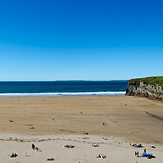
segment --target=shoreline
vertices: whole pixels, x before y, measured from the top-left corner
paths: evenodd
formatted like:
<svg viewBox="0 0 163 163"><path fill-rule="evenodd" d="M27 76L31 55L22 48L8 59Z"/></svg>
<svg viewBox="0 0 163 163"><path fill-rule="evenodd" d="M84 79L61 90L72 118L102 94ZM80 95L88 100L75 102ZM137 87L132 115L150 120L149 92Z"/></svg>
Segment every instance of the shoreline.
<svg viewBox="0 0 163 163"><path fill-rule="evenodd" d="M91 97L98 96L121 96L125 95L126 92L124 91L109 91L105 92L59 92L51 93L53 92L49 93L0 93L0 97L74 97L72 96L77 97L82 97L93 96Z"/></svg>

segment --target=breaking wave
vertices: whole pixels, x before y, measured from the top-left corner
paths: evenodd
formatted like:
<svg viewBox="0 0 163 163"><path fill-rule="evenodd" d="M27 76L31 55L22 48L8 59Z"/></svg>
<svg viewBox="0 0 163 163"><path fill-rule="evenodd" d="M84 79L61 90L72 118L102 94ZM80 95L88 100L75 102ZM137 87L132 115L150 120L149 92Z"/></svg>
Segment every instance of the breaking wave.
<svg viewBox="0 0 163 163"><path fill-rule="evenodd" d="M31 97L36 96L116 96L125 95L126 92L124 91L120 92L71 92L55 93L0 93L0 97L17 97L21 96L28 97L29 95L29 97L33 96Z"/></svg>

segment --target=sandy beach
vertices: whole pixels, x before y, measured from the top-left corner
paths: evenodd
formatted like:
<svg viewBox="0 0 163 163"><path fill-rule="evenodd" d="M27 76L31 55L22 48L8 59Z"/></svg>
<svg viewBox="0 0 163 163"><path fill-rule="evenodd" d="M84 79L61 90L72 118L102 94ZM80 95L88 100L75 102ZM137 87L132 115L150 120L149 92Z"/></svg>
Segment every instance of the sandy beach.
<svg viewBox="0 0 163 163"><path fill-rule="evenodd" d="M163 103L158 101L154 101L143 98L126 96L97 96L93 97L0 97L0 144L1 148L0 157L0 162L37 162L48 162L46 158L55 158L54 162L64 163L67 162L79 163L94 162L129 162L162 162L163 158ZM134 152L138 150L141 155L143 152L144 148L146 148L148 153L155 154L156 158L149 159L135 156ZM135 148L129 144L142 144L143 148ZM10 158L9 156L13 151L19 155L15 158ZM32 146L33 142L41 151L32 150ZM76 146L73 148L63 148L67 143ZM95 157L99 154L107 155L105 159ZM98 144L100 147L92 147L92 144ZM157 148L150 148L149 145L153 145Z"/></svg>

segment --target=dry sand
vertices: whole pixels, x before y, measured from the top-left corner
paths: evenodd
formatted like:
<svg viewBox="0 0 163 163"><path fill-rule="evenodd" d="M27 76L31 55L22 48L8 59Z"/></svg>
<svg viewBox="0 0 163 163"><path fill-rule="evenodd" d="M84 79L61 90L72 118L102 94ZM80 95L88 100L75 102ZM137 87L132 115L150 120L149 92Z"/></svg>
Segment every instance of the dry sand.
<svg viewBox="0 0 163 163"><path fill-rule="evenodd" d="M163 103L161 102L149 100L144 98L125 96L109 96L105 97L0 97L0 162L5 163L7 162L24 163L28 162L33 163L41 162L39 163L47 162L46 158L55 158L55 162L64 163L68 162L75 163L83 163L90 162L88 163L102 162L107 163L130 162L162 162L163 158ZM147 149L147 153L153 153L157 157L150 160L146 158L138 157L140 158L135 157L134 153L137 149L142 154L145 147ZM129 145L129 143L142 143L144 147L142 148L136 148ZM31 149L31 144L34 143L43 151L39 152ZM99 159L95 157L99 154L106 154L106 159ZM9 155L12 152L16 152L19 156L15 158L10 158ZM62 147L67 144L75 145L75 148L69 149ZM94 148L91 144L98 143L99 147ZM157 147L153 149L149 148L150 143ZM102 140L103 136L107 138L107 140ZM87 136L90 139L82 139Z"/></svg>

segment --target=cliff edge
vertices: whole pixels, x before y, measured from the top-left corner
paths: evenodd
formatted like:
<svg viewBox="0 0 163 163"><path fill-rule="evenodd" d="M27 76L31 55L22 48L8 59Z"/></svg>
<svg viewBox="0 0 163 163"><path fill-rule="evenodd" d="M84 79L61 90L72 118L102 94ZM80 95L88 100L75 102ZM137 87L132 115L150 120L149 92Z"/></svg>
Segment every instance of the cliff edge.
<svg viewBox="0 0 163 163"><path fill-rule="evenodd" d="M138 96L145 97L150 99L154 99L163 101L163 76L158 76L160 77L151 77L141 78L133 79L129 80L128 86L126 90L126 95L133 96Z"/></svg>

